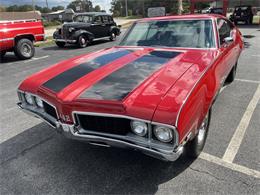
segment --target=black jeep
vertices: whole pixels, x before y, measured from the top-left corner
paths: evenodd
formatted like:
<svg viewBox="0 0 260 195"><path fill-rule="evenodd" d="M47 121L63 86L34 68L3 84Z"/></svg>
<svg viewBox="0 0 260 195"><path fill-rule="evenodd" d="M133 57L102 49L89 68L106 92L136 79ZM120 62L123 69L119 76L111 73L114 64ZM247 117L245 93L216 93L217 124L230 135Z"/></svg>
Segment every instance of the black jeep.
<svg viewBox="0 0 260 195"><path fill-rule="evenodd" d="M253 11L252 7L247 5L242 5L244 6L236 6L233 13L230 17L230 20L234 22L236 24L237 24L239 20L240 21L244 22L246 24L252 24L253 20Z"/></svg>
<svg viewBox="0 0 260 195"><path fill-rule="evenodd" d="M58 47L64 47L66 43L72 44L76 44L80 47L83 48L87 46L93 41L101 39L109 38L113 42L120 33L120 27L114 21L111 15L101 12L88 12L84 13L76 14L74 18L73 17L73 22L63 24L63 26L55 31L53 35L53 38Z"/></svg>

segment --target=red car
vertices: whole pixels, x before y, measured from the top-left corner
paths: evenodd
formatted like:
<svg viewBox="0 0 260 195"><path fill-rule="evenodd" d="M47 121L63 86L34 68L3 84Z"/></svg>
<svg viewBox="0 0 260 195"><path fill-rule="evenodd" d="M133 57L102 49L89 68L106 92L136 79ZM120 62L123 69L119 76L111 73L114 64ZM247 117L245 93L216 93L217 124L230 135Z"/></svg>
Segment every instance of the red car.
<svg viewBox="0 0 260 195"><path fill-rule="evenodd" d="M191 157L197 157L205 144L211 116L211 108L222 86L233 81L236 73L238 59L243 47L240 31L227 19L219 15L186 15L184 16L172 16L143 19L134 23L127 32L119 45L111 48L80 56L64 61L31 76L21 83L18 90L19 107L31 114L42 119L68 137L74 139L83 140L94 145L105 146L126 147L139 150L146 154L162 159L172 161L176 160L185 149Z"/></svg>
<svg viewBox="0 0 260 195"><path fill-rule="evenodd" d="M43 41L44 39L44 28L41 21L40 21L32 19L30 20L24 20L4 21L0 21L0 57L2 58L6 53L7 52L14 51L15 54L18 58L23 59L28 59L33 57L35 52L34 46L33 43L39 41Z"/></svg>

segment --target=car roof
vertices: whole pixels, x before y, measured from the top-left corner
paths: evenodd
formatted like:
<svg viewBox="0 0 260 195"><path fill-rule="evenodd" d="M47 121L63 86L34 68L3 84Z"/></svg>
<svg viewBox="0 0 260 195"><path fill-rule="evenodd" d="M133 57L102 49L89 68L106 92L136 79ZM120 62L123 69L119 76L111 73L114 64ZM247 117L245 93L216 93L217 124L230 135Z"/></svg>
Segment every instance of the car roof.
<svg viewBox="0 0 260 195"><path fill-rule="evenodd" d="M218 14L187 14L185 15L180 15L166 16L158 17L146 18L138 20L139 21L151 21L162 20L166 20L183 19L189 19L193 20L192 19L196 20L201 19L210 19L221 18L225 18L225 17Z"/></svg>
<svg viewBox="0 0 260 195"><path fill-rule="evenodd" d="M98 15L106 16L110 16L112 15L104 12L85 12L83 13L79 13L75 14L76 16L81 15L91 15L100 16Z"/></svg>

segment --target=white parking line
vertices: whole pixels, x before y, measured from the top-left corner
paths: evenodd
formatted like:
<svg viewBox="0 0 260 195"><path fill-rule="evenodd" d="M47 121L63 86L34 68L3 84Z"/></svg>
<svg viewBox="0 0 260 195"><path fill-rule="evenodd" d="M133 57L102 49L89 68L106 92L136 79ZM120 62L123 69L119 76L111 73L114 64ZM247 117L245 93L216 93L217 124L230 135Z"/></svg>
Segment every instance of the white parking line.
<svg viewBox="0 0 260 195"><path fill-rule="evenodd" d="M36 58L33 58L29 60L25 61L24 62L24 63L28 63L29 62L38 60L42 59L47 58L50 56L48 55L40 57Z"/></svg>
<svg viewBox="0 0 260 195"><path fill-rule="evenodd" d="M232 170L235 171L251 176L258 178L260 178L260 172L256 170L251 169L240 165L225 161L222 159L218 157L202 152L199 157L200 158L207 161L221 166Z"/></svg>
<svg viewBox="0 0 260 195"><path fill-rule="evenodd" d="M236 79L234 80L244 82L253 83L260 84L260 81L251 80L241 79Z"/></svg>
<svg viewBox="0 0 260 195"><path fill-rule="evenodd" d="M245 133L248 126L253 113L255 109L260 98L260 84L259 84L256 91L247 108L236 130L230 142L222 159L227 162L233 162L234 159L237 153L240 146Z"/></svg>

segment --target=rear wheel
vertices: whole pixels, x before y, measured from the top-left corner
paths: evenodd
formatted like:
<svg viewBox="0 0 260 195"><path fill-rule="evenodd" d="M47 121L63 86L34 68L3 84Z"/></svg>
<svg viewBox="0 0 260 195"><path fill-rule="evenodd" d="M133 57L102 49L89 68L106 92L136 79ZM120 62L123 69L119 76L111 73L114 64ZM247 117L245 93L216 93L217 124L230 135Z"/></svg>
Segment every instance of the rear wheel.
<svg viewBox="0 0 260 195"><path fill-rule="evenodd" d="M197 135L190 141L187 144L185 149L188 156L192 158L197 158L203 149L206 142L206 140L208 133L210 123L211 115L211 108L208 113L206 115L200 127L199 127Z"/></svg>
<svg viewBox="0 0 260 195"><path fill-rule="evenodd" d="M65 42L61 42L57 41L58 42L55 42L58 47L63 48L64 48L64 47L66 43Z"/></svg>
<svg viewBox="0 0 260 195"><path fill-rule="evenodd" d="M78 39L78 47L83 48L87 47L88 43L89 45L89 40L87 36L83 35L80 35Z"/></svg>
<svg viewBox="0 0 260 195"><path fill-rule="evenodd" d="M32 41L28 39L24 38L19 40L18 40L16 45L14 49L15 54L18 58L23 59L29 59L33 57L35 52L35 49Z"/></svg>

